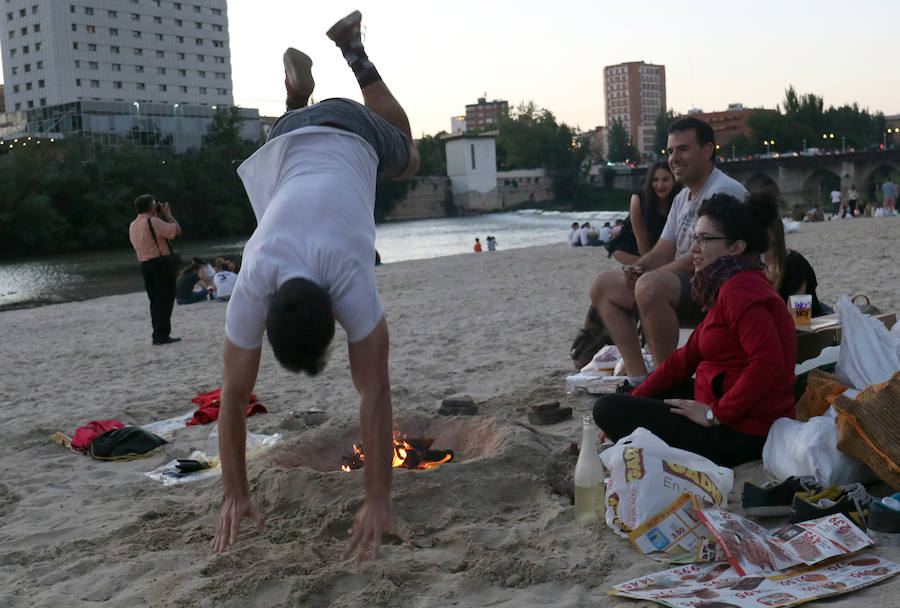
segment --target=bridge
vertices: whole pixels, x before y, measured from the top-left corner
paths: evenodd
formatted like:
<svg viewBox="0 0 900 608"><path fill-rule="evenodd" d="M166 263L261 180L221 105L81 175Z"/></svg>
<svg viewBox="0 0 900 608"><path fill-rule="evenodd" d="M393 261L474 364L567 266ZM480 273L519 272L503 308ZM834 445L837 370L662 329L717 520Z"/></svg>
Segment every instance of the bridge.
<svg viewBox="0 0 900 608"><path fill-rule="evenodd" d="M798 205L808 207L817 202L830 209L829 193L838 180L843 194L854 184L859 192L862 200L870 201L875 199L876 188L880 186L891 172L900 172L900 149L808 156L782 156L778 158L756 158L748 160L727 160L717 161L716 166L733 178L739 181L749 190L769 190L779 196L788 208ZM642 186L646 169L635 168L627 172L616 172L613 186L635 190Z"/></svg>

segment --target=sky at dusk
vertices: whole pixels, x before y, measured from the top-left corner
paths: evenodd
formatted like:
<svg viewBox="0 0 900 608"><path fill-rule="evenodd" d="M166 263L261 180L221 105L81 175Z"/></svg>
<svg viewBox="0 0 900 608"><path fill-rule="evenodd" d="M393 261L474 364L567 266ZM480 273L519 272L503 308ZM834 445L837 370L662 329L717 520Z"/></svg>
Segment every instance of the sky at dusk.
<svg viewBox="0 0 900 608"><path fill-rule="evenodd" d="M666 66L667 106L681 114L694 107L707 111L725 110L729 103L771 108L782 102L786 86L823 96L826 106L857 102L861 107L891 115L900 114L900 3L895 0L758 0L753 2L580 0L535 1L531 0L429 0L228 0L228 10L235 104L259 109L262 115L280 115L284 109L282 53L287 46L297 47L312 56L317 100L338 96L362 100L356 82L337 48L323 34L335 21L357 8L362 11L367 52L407 112L415 137L450 129L450 116L465 114L465 106L482 97L507 100L512 108L525 100L552 111L558 121L586 130L606 123L602 73L604 65L641 60Z"/></svg>
<svg viewBox="0 0 900 608"><path fill-rule="evenodd" d="M783 100L786 86L824 97L826 106L857 102L861 107L891 115L900 113L900 1L762 0L751 2L687 1L530 1L347 1L229 0L229 14L235 102L275 116L283 111L283 73L280 56L286 46L295 46L312 56L317 99L339 96L361 99L357 85L338 50L323 34L333 22L356 8L362 11L367 52L396 96L407 110L415 137L449 129L449 116L465 114L465 105L486 94L488 99L507 99L512 107L528 99L553 112L557 120L586 130L606 123L602 71L604 65L637 60L666 65L667 105L679 113L695 107L708 111L724 110L729 103L773 108Z"/></svg>

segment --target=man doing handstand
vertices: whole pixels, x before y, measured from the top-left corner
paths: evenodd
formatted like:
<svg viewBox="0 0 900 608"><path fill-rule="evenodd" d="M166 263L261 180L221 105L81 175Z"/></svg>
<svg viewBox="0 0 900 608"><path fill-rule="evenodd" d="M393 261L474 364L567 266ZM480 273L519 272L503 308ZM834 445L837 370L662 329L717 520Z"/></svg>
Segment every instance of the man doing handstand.
<svg viewBox="0 0 900 608"><path fill-rule="evenodd" d="M226 316L219 435L224 491L224 500L211 546L219 553L237 540L241 520L251 518L261 530L265 516L250 500L245 459L245 407L258 375L263 332L267 334L276 358L288 370L315 375L324 368L336 318L346 330L352 380L361 397L360 412L361 439L366 451L364 474L365 501L354 520L346 556L377 556L382 533L388 530L402 537L394 522L391 505L392 414L388 368L388 332L374 277L375 240L374 205L376 175L398 179L411 177L420 165L406 114L367 57L360 36L361 14L357 11L335 24L326 34L339 46L359 82L365 106L347 99L330 99L307 107L314 85L308 56L291 48L284 54L288 112L274 124L267 143L238 168L259 224L245 247L242 268L230 300Z"/></svg>

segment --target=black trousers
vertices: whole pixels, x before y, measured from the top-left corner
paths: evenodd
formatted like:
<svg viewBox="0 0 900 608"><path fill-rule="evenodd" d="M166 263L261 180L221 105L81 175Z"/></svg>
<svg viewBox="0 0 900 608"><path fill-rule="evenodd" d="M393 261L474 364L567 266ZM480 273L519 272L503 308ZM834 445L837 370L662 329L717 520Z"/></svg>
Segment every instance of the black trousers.
<svg viewBox="0 0 900 608"><path fill-rule="evenodd" d="M150 303L150 309L153 332L152 336L153 342L158 342L170 337L171 326L170 320L175 298L176 277L174 270L170 269L159 257L141 263L141 269L146 292Z"/></svg>
<svg viewBox="0 0 900 608"><path fill-rule="evenodd" d="M724 425L709 427L699 425L684 416L670 412L670 406L661 400L651 399L616 393L603 395L596 401L593 412L595 422L611 440L616 441L630 434L638 427L644 427L671 446L699 454L722 466L731 467L742 463L761 459L766 437L739 432Z"/></svg>

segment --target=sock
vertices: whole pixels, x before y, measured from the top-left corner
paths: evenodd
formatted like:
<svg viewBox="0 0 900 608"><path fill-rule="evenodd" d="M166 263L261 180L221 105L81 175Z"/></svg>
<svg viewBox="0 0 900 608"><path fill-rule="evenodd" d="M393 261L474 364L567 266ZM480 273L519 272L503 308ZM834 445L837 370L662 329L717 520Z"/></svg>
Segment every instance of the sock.
<svg viewBox="0 0 900 608"><path fill-rule="evenodd" d="M361 88L382 80L373 63L369 60L359 33L346 41L338 45L345 59L352 70Z"/></svg>
<svg viewBox="0 0 900 608"><path fill-rule="evenodd" d="M626 376L628 382L631 386L636 388L638 386L649 376L643 375L641 376Z"/></svg>

